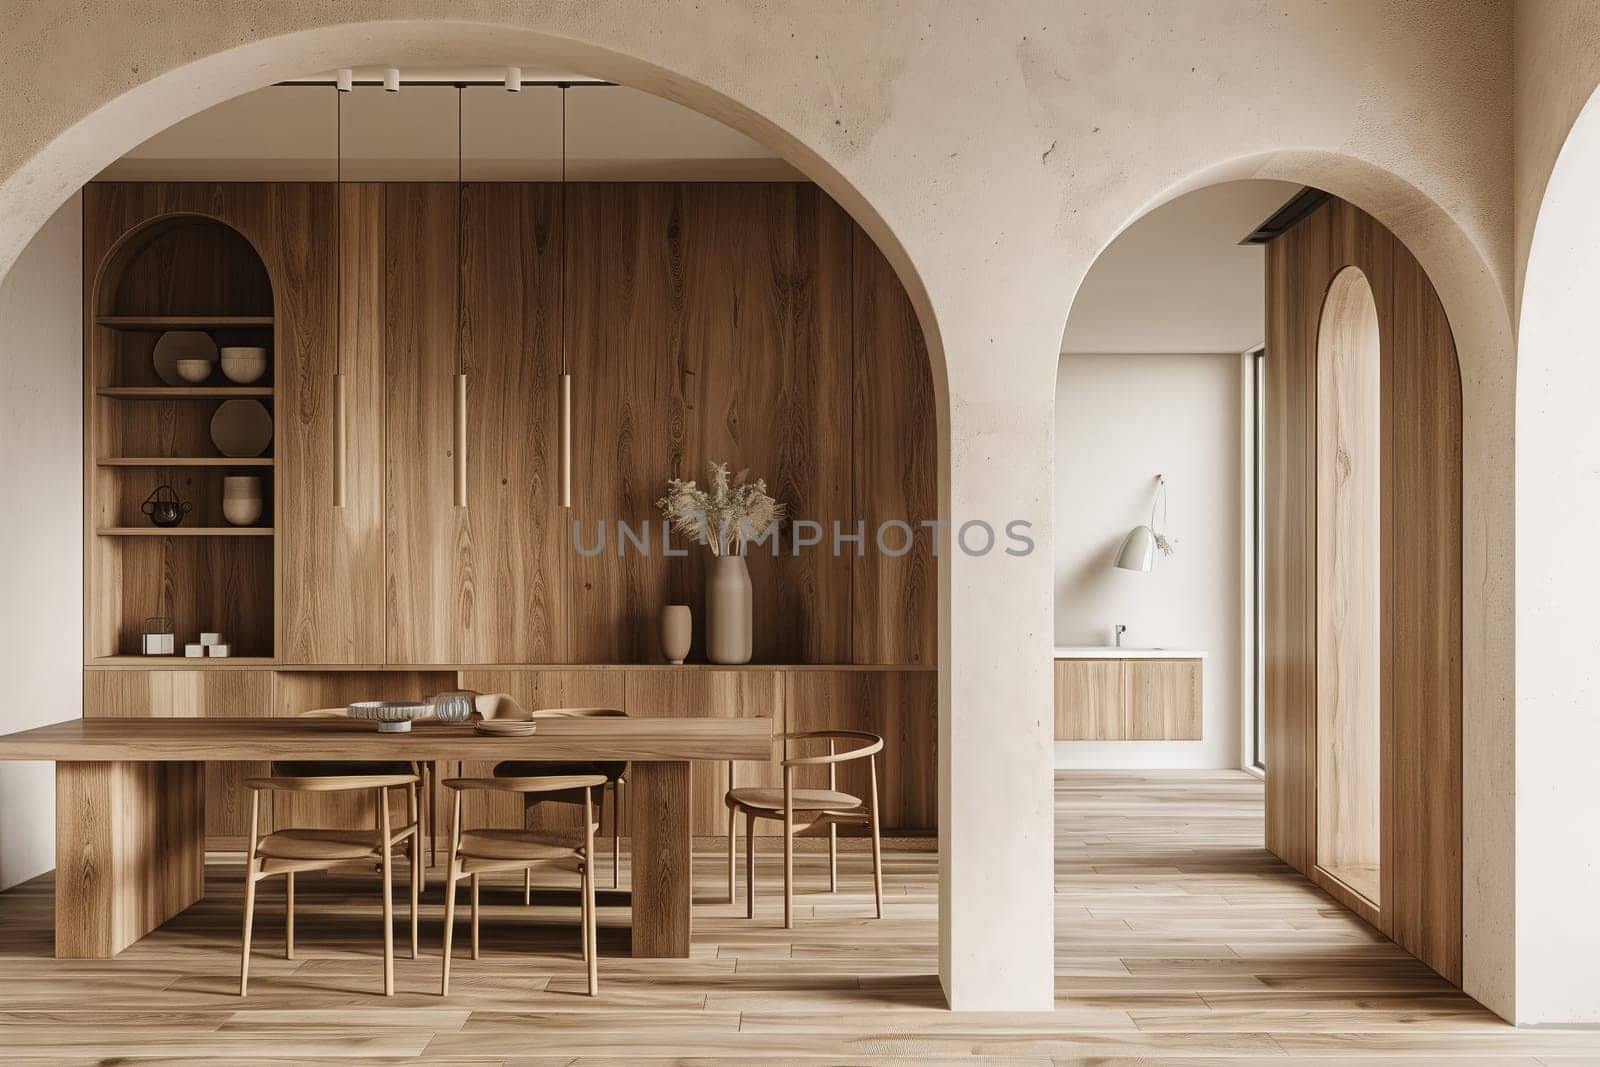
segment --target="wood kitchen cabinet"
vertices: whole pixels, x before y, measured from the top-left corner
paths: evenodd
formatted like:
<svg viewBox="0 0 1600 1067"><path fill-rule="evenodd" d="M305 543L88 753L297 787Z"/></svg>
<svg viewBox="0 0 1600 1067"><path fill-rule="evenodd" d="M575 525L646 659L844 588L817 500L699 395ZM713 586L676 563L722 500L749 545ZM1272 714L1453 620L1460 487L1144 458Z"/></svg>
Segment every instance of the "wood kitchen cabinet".
<svg viewBox="0 0 1600 1067"><path fill-rule="evenodd" d="M1065 658L1055 660L1055 739L1062 740L1200 740L1202 736L1202 660L1189 658L1087 659Z"/></svg>
<svg viewBox="0 0 1600 1067"><path fill-rule="evenodd" d="M349 184L339 187L337 291L323 294L325 313L314 344L305 345L282 378L283 401L279 407L282 552L279 639L280 658L287 662L324 664L381 663L385 658L384 463L383 449L385 269L384 185ZM340 481L345 491L341 505L335 495Z"/></svg>
<svg viewBox="0 0 1600 1067"><path fill-rule="evenodd" d="M471 185L460 192L451 184L391 184L386 188L388 305L386 344L388 615L388 663L545 663L565 660L565 529L558 493L559 287L559 189L549 185ZM465 438L464 472L455 452L459 431ZM456 396L458 372L466 378L464 403ZM463 296L458 320L457 283Z"/></svg>

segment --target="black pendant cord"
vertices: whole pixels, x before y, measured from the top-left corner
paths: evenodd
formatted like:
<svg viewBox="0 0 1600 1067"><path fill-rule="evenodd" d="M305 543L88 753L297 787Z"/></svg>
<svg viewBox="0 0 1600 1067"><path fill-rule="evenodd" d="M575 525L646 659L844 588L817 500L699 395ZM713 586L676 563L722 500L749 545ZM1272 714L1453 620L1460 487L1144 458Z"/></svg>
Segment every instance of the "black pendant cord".
<svg viewBox="0 0 1600 1067"><path fill-rule="evenodd" d="M343 373L342 346L339 342L339 330L342 324L342 291L343 271L340 265L342 259L338 254L343 239L342 218L342 100L343 92L335 86L336 114L336 173L335 190L336 204L335 219L336 231L335 235L336 299L335 374Z"/></svg>
<svg viewBox="0 0 1600 1067"><path fill-rule="evenodd" d="M561 234L560 247L561 261L559 307L559 322L561 333L561 358L560 373L564 376L568 374L567 328L567 247L569 222L567 180L567 84L561 84L561 170L560 174L561 194Z"/></svg>
<svg viewBox="0 0 1600 1067"><path fill-rule="evenodd" d="M457 299L458 303L457 346L457 374L465 374L463 335L465 325L464 306L464 241L465 209L463 194L463 109L462 105L464 86L457 84L457 170L456 187L458 212L456 240L456 254L458 273Z"/></svg>
<svg viewBox="0 0 1600 1067"><path fill-rule="evenodd" d="M567 157L567 84L561 84L561 214L559 324L561 335L561 371L558 379L559 389L559 449L560 463L559 502L562 507L570 509L572 505L572 415L571 376L569 372L567 315L568 233L570 222L568 206Z"/></svg>

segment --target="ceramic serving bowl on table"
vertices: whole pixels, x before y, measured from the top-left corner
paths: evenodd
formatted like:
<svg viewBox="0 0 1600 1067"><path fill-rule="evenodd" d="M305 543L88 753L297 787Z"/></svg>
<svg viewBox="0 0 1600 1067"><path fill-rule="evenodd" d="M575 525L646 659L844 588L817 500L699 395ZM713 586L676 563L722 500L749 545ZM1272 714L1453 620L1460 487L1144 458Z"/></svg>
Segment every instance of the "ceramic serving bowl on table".
<svg viewBox="0 0 1600 1067"><path fill-rule="evenodd" d="M376 720L379 732L410 732L412 721L433 715L432 704L413 701L375 701L355 701L347 706L347 714L352 718Z"/></svg>

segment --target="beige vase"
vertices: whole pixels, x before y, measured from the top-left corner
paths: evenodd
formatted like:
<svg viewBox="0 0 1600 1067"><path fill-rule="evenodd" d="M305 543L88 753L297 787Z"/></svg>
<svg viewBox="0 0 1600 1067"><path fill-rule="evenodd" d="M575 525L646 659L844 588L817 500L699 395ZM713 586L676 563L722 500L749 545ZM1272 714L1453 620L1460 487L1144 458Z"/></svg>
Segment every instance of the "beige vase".
<svg viewBox="0 0 1600 1067"><path fill-rule="evenodd" d="M751 660L753 649L752 625L753 621L752 588L745 557L736 555L713 557L707 579L706 594L706 655L710 662L720 664L744 664Z"/></svg>
<svg viewBox="0 0 1600 1067"><path fill-rule="evenodd" d="M692 638L692 617L690 608L686 605L667 605L662 608L660 620L660 632L663 656L672 664L683 664L690 650Z"/></svg>

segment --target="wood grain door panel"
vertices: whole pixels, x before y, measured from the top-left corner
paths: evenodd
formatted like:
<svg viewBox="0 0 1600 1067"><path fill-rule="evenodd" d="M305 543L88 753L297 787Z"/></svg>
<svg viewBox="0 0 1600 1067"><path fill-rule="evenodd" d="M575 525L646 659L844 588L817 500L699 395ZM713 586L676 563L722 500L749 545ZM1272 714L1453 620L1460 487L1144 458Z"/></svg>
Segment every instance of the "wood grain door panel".
<svg viewBox="0 0 1600 1067"><path fill-rule="evenodd" d="M1114 660L1089 660L1059 659L1054 662L1055 698L1055 740L1121 740L1125 738L1123 676L1123 662Z"/></svg>

